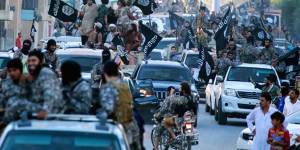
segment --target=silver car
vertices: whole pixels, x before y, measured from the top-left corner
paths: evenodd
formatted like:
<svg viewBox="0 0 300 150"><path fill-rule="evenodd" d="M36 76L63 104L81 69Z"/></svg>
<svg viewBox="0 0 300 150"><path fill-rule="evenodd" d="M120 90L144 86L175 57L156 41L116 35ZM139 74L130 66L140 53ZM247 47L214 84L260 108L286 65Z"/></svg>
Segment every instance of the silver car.
<svg viewBox="0 0 300 150"><path fill-rule="evenodd" d="M129 148L125 133L121 125L108 121L100 122L95 116L83 115L48 115L47 120L27 120L25 119L18 121L10 123L5 129L0 139L0 144L1 150L47 150L93 150L129 150Z"/></svg>

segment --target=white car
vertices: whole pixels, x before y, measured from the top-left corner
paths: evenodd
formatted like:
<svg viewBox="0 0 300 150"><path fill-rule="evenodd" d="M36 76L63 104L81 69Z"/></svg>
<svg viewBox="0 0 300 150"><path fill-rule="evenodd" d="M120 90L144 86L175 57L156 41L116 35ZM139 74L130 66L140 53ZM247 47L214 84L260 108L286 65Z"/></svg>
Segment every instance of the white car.
<svg viewBox="0 0 300 150"><path fill-rule="evenodd" d="M215 80L210 80L206 88L206 102L207 110L211 110L211 114L215 113L215 120L220 124L227 124L227 117L236 118L245 118L259 103L259 97L261 93L261 90L254 87L254 86L250 81L250 79L260 84L263 84L265 78L271 74L273 74L277 77L276 84L280 86L280 81L277 74L275 69L271 65L257 64L248 64L244 63L233 67L229 67L224 79L222 76L216 76Z"/></svg>
<svg viewBox="0 0 300 150"><path fill-rule="evenodd" d="M67 36L61 36L59 37L48 37L41 40L40 39L39 46L40 44L41 48L45 48L47 44L48 40L53 39L56 41L57 45L60 49L75 48L79 48L83 47L83 46L81 42L81 37Z"/></svg>
<svg viewBox="0 0 300 150"><path fill-rule="evenodd" d="M153 49L149 55L149 59L152 60L165 60L166 55L164 50L162 49L154 49L154 51Z"/></svg>
<svg viewBox="0 0 300 150"><path fill-rule="evenodd" d="M199 56L199 52L197 51L189 50L185 50L182 54L181 63L185 64L186 65L187 65L191 72L195 81L199 81L198 77L199 71L199 63L200 59Z"/></svg>
<svg viewBox="0 0 300 150"><path fill-rule="evenodd" d="M296 142L295 140L297 136L300 136L300 111L286 117L286 121L288 124L287 129L288 129L291 136L290 145L294 145ZM249 128L245 128L247 129L242 130L238 138L237 143L237 150L250 150L253 143L253 140L254 136L251 132ZM298 142L297 144L299 144Z"/></svg>
<svg viewBox="0 0 300 150"><path fill-rule="evenodd" d="M81 67L82 74L82 78L88 81L91 81L91 70L92 70L94 65L100 62L101 62L102 50L96 50L85 48L73 48L71 49L66 49L68 50L61 49L57 50L56 53L58 56L61 63L62 63L67 60L72 60L78 63ZM111 58L114 58L115 54L115 53L111 51Z"/></svg>
<svg viewBox="0 0 300 150"><path fill-rule="evenodd" d="M122 150L130 150L128 143L123 127L121 125L111 121L103 119L99 119L95 116L87 115L56 115L49 114L46 119L42 120L34 120L36 119L29 120L24 117L21 120L10 123L1 134L0 143L1 149L10 150L55 150L59 149L78 150L86 149L91 150L107 149Z"/></svg>

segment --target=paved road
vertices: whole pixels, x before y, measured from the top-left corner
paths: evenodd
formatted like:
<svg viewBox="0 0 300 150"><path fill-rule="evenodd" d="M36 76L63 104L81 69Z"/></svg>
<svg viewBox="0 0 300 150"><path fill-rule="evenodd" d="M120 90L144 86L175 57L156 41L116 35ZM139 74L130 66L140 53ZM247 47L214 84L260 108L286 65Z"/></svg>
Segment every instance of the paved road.
<svg viewBox="0 0 300 150"><path fill-rule="evenodd" d="M240 131L246 127L246 125L245 120L241 119L231 119L227 120L229 121L227 125L219 125L215 122L214 117L210 115L204 111L204 104L200 104L199 106L198 119L198 130L200 135L199 136L199 145L193 147L194 150L221 150L219 149L226 150L235 150L236 148L236 141L239 135ZM152 145L150 139L150 135L152 127L152 125L146 125L146 132L144 136L145 138L144 144L146 148L146 150L152 150Z"/></svg>

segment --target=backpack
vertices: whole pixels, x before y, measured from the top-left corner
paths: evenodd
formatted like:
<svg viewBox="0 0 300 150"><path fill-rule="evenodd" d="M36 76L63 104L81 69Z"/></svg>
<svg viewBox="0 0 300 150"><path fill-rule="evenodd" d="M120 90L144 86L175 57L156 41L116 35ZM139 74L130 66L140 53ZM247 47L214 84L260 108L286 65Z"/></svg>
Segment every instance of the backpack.
<svg viewBox="0 0 300 150"><path fill-rule="evenodd" d="M128 85L124 83L113 83L113 86L117 89L119 94L118 96L119 98L117 102L116 101L116 106L113 114L115 115L113 117L115 121L122 124L126 124L131 122L133 117L132 102L132 96L129 89Z"/></svg>

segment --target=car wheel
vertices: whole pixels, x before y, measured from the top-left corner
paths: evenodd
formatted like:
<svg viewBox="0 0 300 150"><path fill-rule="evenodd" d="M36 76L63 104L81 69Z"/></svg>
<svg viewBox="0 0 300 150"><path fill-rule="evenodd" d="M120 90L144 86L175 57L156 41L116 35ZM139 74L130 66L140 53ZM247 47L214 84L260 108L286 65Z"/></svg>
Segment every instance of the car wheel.
<svg viewBox="0 0 300 150"><path fill-rule="evenodd" d="M219 100L218 115L218 124L223 125L225 125L227 122L227 118L226 114L222 112L222 108L221 99Z"/></svg>
<svg viewBox="0 0 300 150"><path fill-rule="evenodd" d="M212 105L212 100L210 98L210 107L209 111L210 115L214 115L215 112L214 111L212 108L213 108Z"/></svg>
<svg viewBox="0 0 300 150"><path fill-rule="evenodd" d="M208 105L206 101L205 106L205 112L209 112L210 110L209 106Z"/></svg>
<svg viewBox="0 0 300 150"><path fill-rule="evenodd" d="M215 102L215 106L214 109L215 107L214 111L214 115L215 121L218 121L218 111L216 103L216 100Z"/></svg>

